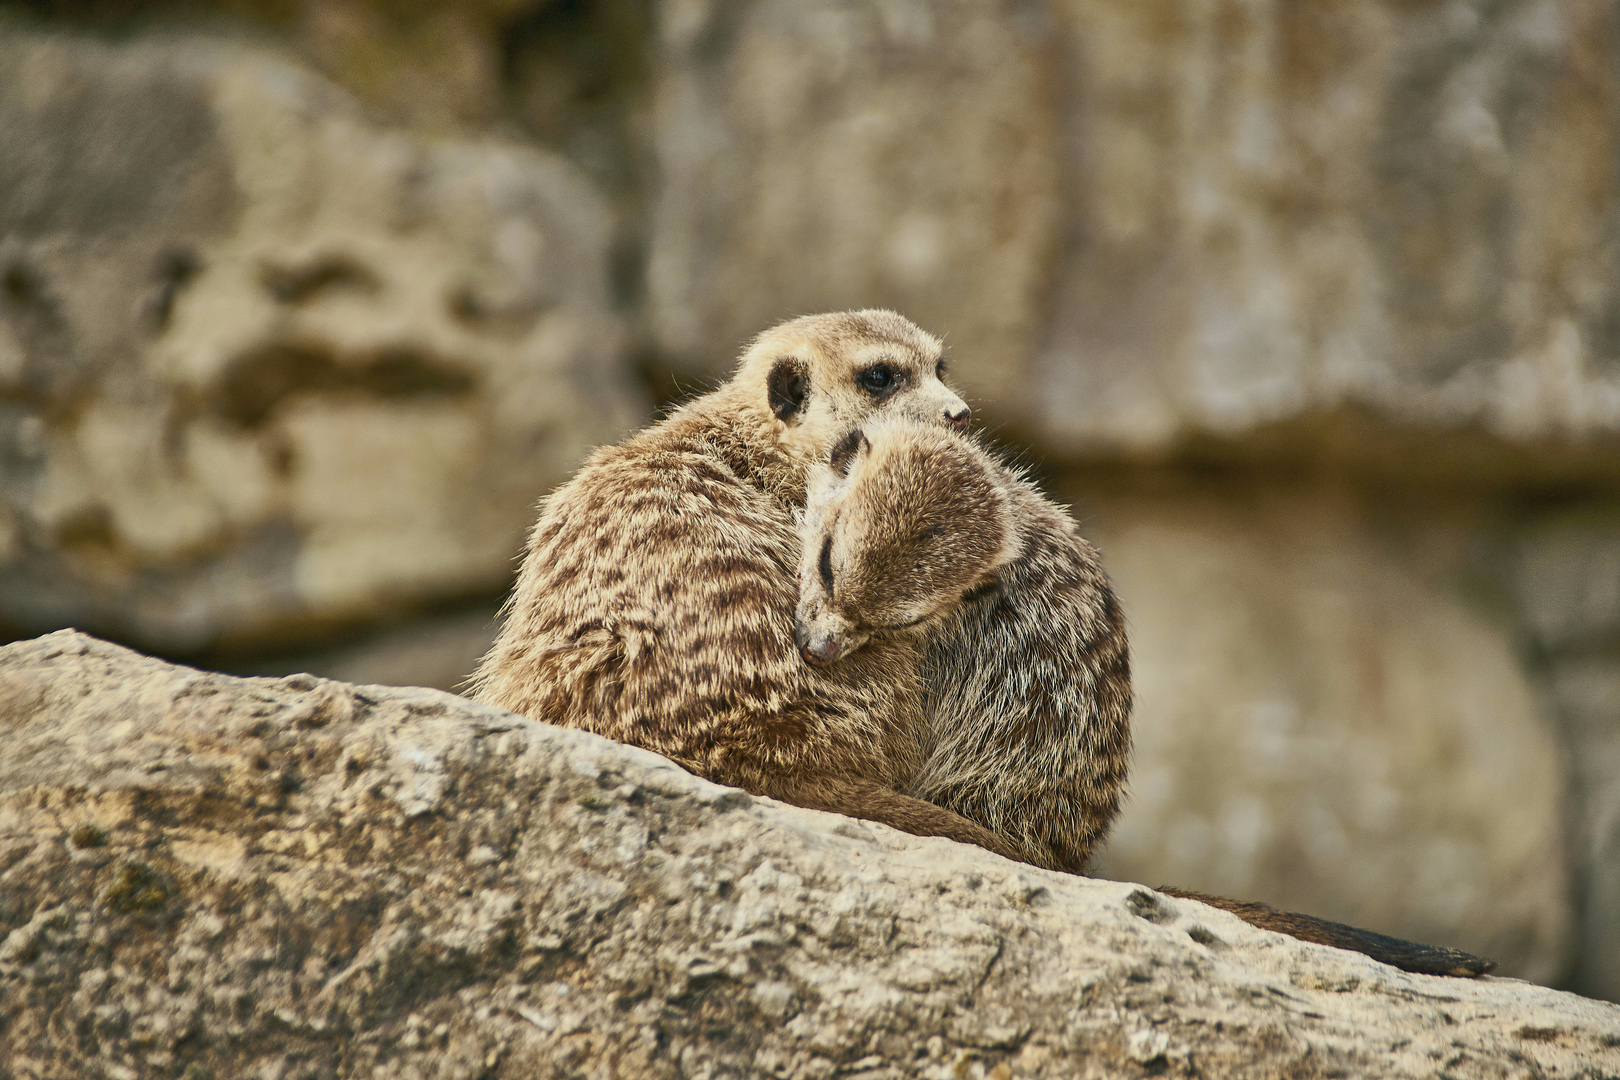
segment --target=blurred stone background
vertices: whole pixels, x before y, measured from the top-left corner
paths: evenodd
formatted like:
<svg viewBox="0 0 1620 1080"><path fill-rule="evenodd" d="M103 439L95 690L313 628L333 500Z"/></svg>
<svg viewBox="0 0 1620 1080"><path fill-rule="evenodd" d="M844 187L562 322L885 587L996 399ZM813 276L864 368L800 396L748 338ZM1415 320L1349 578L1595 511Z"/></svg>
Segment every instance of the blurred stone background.
<svg viewBox="0 0 1620 1080"><path fill-rule="evenodd" d="M0 3L0 630L16 638L70 625L207 667L454 687L485 646L535 501L587 453L724 373L747 336L793 313L860 305L892 305L947 338L958 380L993 434L1019 450L1101 546L1131 619L1139 698L1133 797L1100 868L1103 874L1239 895L1498 956L1509 973L1620 1000L1620 26L1611 3L1571 0L8 0Z"/></svg>

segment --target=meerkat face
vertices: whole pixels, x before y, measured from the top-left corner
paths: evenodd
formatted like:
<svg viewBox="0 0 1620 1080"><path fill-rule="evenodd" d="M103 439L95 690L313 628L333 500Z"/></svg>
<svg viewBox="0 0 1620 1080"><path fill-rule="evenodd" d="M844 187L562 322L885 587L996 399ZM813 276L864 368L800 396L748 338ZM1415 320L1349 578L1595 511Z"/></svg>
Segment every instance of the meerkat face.
<svg viewBox="0 0 1620 1080"><path fill-rule="evenodd" d="M812 468L805 520L795 639L807 662L820 666L836 661L863 645L874 633L913 632L950 611L969 590L982 583L1016 556L1017 543L1008 499L993 461L971 441L935 426L906 420L877 420L840 438L824 463Z"/></svg>
<svg viewBox="0 0 1620 1080"><path fill-rule="evenodd" d="M788 322L763 333L745 354L737 380L743 392L755 396L776 422L778 440L785 449L808 462L824 457L833 440L875 415L907 418L919 423L965 430L971 414L968 405L945 384L946 365L941 342L892 311L868 310L806 317Z"/></svg>

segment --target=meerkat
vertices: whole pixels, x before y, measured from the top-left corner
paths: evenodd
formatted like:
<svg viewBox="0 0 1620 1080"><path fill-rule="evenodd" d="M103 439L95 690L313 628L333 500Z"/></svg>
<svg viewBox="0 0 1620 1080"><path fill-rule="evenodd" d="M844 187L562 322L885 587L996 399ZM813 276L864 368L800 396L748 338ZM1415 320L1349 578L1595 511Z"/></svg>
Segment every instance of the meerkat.
<svg viewBox="0 0 1620 1080"><path fill-rule="evenodd" d="M794 636L808 664L828 672L893 639L922 642L925 734L907 792L956 812L1001 837L1023 862L1081 874L1118 814L1129 764L1131 688L1126 633L1120 609L1094 548L1080 536L1073 520L1024 477L970 438L901 418L876 418L841 438L808 476ZM1162 887L1159 892L1222 907L1254 925L1305 940L1359 951L1409 971L1454 975L1481 975L1493 962L1458 951L1413 943L1251 902Z"/></svg>
<svg viewBox="0 0 1620 1080"><path fill-rule="evenodd" d="M796 319L764 332L747 349L732 380L616 446L601 449L541 506L499 634L470 682L476 698L537 719L587 730L660 753L708 779L798 805L881 822L908 832L964 840L1016 858L1014 850L993 832L933 803L901 792L920 761L922 690L918 644L895 635L831 670L804 665L792 637L799 546L798 521L809 465L825 457L834 438L874 415L902 416L943 428L966 426L969 407L945 385L940 341L891 311L861 311Z"/></svg>
<svg viewBox="0 0 1620 1080"><path fill-rule="evenodd" d="M808 477L795 634L807 663L829 671L871 641L883 642L895 633L922 642L925 726L923 760L907 791L974 820L1005 839L1023 862L1081 874L1118 813L1129 764L1131 683L1124 619L1096 552L1065 513L1022 476L967 437L897 419L877 419L843 437Z"/></svg>

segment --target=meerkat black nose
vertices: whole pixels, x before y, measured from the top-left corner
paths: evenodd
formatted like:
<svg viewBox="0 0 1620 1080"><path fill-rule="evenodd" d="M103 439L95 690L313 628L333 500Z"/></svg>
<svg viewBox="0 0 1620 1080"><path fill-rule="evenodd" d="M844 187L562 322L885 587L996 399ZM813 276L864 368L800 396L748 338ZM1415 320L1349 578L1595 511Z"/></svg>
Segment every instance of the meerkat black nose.
<svg viewBox="0 0 1620 1080"><path fill-rule="evenodd" d="M955 410L947 408L943 414L949 424L958 430L964 431L968 428L971 414L970 408L964 404Z"/></svg>
<svg viewBox="0 0 1620 1080"><path fill-rule="evenodd" d="M825 634L815 634L801 626L796 626L794 634L795 643L805 661L815 667L823 667L839 657L841 653L838 641L834 636Z"/></svg>

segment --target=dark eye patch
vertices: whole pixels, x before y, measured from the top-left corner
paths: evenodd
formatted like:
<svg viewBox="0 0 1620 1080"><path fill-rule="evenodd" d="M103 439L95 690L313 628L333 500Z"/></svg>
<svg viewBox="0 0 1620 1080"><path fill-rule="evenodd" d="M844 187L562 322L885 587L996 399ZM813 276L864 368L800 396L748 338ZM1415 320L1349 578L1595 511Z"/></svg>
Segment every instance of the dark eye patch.
<svg viewBox="0 0 1620 1080"><path fill-rule="evenodd" d="M891 363L878 363L859 372L856 378L859 386L869 394L880 397L892 392L900 383L903 373Z"/></svg>
<svg viewBox="0 0 1620 1080"><path fill-rule="evenodd" d="M802 409L809 388L807 366L801 361L785 356L774 363L767 377L767 389L770 408L778 420L788 421Z"/></svg>
<svg viewBox="0 0 1620 1080"><path fill-rule="evenodd" d="M834 586L831 559L832 536L828 535L824 538L819 557L818 569L823 584L827 591L829 598L832 597Z"/></svg>
<svg viewBox="0 0 1620 1080"><path fill-rule="evenodd" d="M829 455L829 466L841 476L848 476L854 457L869 445L868 441L862 430L856 429L843 436L834 446Z"/></svg>

